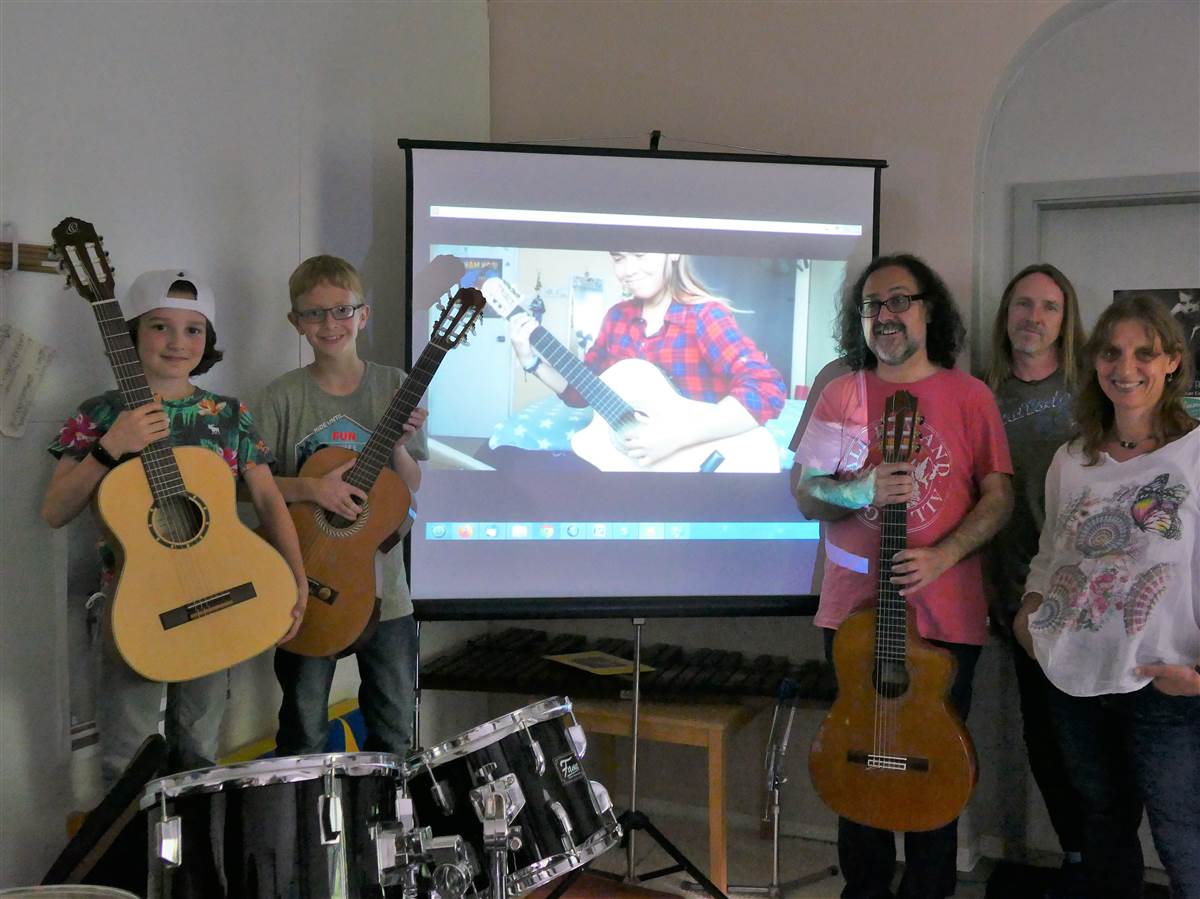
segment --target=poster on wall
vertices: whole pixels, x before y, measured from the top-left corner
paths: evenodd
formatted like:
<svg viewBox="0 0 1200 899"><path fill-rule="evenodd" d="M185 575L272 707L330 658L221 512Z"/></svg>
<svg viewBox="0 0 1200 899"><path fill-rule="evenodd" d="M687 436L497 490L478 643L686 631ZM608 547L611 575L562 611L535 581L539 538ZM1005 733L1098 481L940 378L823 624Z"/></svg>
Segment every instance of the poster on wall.
<svg viewBox="0 0 1200 899"><path fill-rule="evenodd" d="M1173 289L1113 290L1113 301L1138 295L1147 295L1152 296L1164 303L1181 325L1193 364L1193 380L1184 401L1189 413L1194 417L1200 420L1200 288L1171 288Z"/></svg>

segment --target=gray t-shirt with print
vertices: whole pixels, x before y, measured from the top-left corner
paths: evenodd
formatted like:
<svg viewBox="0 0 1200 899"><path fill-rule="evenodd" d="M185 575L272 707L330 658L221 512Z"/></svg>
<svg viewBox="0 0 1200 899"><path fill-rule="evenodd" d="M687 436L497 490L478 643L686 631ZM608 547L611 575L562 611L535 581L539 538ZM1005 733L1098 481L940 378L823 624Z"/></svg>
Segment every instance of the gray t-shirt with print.
<svg viewBox="0 0 1200 899"><path fill-rule="evenodd" d="M276 475L293 477L313 453L325 446L339 446L361 452L406 376L400 369L367 361L363 377L357 389L347 396L336 396L323 391L307 368L296 369L282 376L267 386L251 407L261 435L277 458ZM376 575L381 601L381 619L385 620L412 613L412 605L404 567L402 547L397 546L385 554L376 554ZM406 445L408 451L417 461L429 458L424 429L416 433Z"/></svg>
<svg viewBox="0 0 1200 899"><path fill-rule="evenodd" d="M1010 520L993 539L991 573L999 592L998 599L1005 626L1010 626L1023 594L1030 561L1036 553L1045 515L1045 480L1047 471L1057 449L1069 439L1074 430L1073 397L1061 369L1040 381L1026 382L1010 376L995 395L1007 436L1013 464L1014 511Z"/></svg>

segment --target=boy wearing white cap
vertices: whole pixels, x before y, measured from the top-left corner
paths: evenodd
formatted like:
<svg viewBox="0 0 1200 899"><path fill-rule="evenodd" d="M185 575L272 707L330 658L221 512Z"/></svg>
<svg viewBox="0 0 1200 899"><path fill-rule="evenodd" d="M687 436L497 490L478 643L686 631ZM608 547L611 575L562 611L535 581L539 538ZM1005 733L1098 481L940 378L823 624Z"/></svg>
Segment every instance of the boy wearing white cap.
<svg viewBox="0 0 1200 899"><path fill-rule="evenodd" d="M155 401L128 411L117 389L83 401L48 449L59 460L43 500L42 516L53 528L64 526L82 512L109 470L162 437L174 446L203 446L219 454L245 485L270 542L290 564L297 582L297 601L288 640L299 626L308 590L294 527L269 469L274 457L260 438L248 411L236 398L218 395L192 384L190 378L208 371L224 355L216 347L214 294L203 281L185 270L148 271L133 281L122 303L133 342ZM163 684L142 678L127 665L116 650L108 624L103 625L100 643L100 689L96 705L105 786L113 785L146 736L157 732ZM226 674L220 672L193 680L168 684L165 728L171 772L211 765L216 756L218 731L224 708ZM111 546L101 544L102 580L107 592L114 579L115 560Z"/></svg>

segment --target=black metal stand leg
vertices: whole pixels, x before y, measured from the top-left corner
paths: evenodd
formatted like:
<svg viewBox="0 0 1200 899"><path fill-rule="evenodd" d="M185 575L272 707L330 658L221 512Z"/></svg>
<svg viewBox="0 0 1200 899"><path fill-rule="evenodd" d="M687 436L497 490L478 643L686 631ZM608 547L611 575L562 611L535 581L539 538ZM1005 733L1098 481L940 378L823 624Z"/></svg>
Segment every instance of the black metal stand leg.
<svg viewBox="0 0 1200 899"><path fill-rule="evenodd" d="M623 829L628 832L640 830L647 834L676 862L678 866L647 874L636 879L640 882L680 870L686 871L702 889L715 899L729 899L726 895L714 884L672 843L668 840L642 812L630 810L618 817Z"/></svg>
<svg viewBox="0 0 1200 899"><path fill-rule="evenodd" d="M559 899L587 870L591 863L589 863L575 869L568 873L555 889L545 899Z"/></svg>

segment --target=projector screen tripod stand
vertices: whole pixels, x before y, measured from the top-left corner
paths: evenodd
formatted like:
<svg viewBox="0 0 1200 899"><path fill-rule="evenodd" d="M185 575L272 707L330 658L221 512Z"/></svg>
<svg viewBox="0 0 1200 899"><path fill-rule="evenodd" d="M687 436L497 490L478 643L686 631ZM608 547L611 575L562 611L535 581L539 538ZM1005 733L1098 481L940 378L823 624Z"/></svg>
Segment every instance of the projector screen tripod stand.
<svg viewBox="0 0 1200 899"><path fill-rule="evenodd" d="M633 668L634 675L632 697L631 725L630 798L629 808L617 817L622 829L626 855L626 871L622 879L625 883L636 884L683 871L687 873L702 890L715 899L729 898L656 827L646 814L637 808L640 695L642 633L645 618L632 618L635 632ZM657 845L673 859L673 865L640 875L636 874L636 836L639 831L645 832ZM588 867L584 866L571 872L546 899L559 899Z"/></svg>

